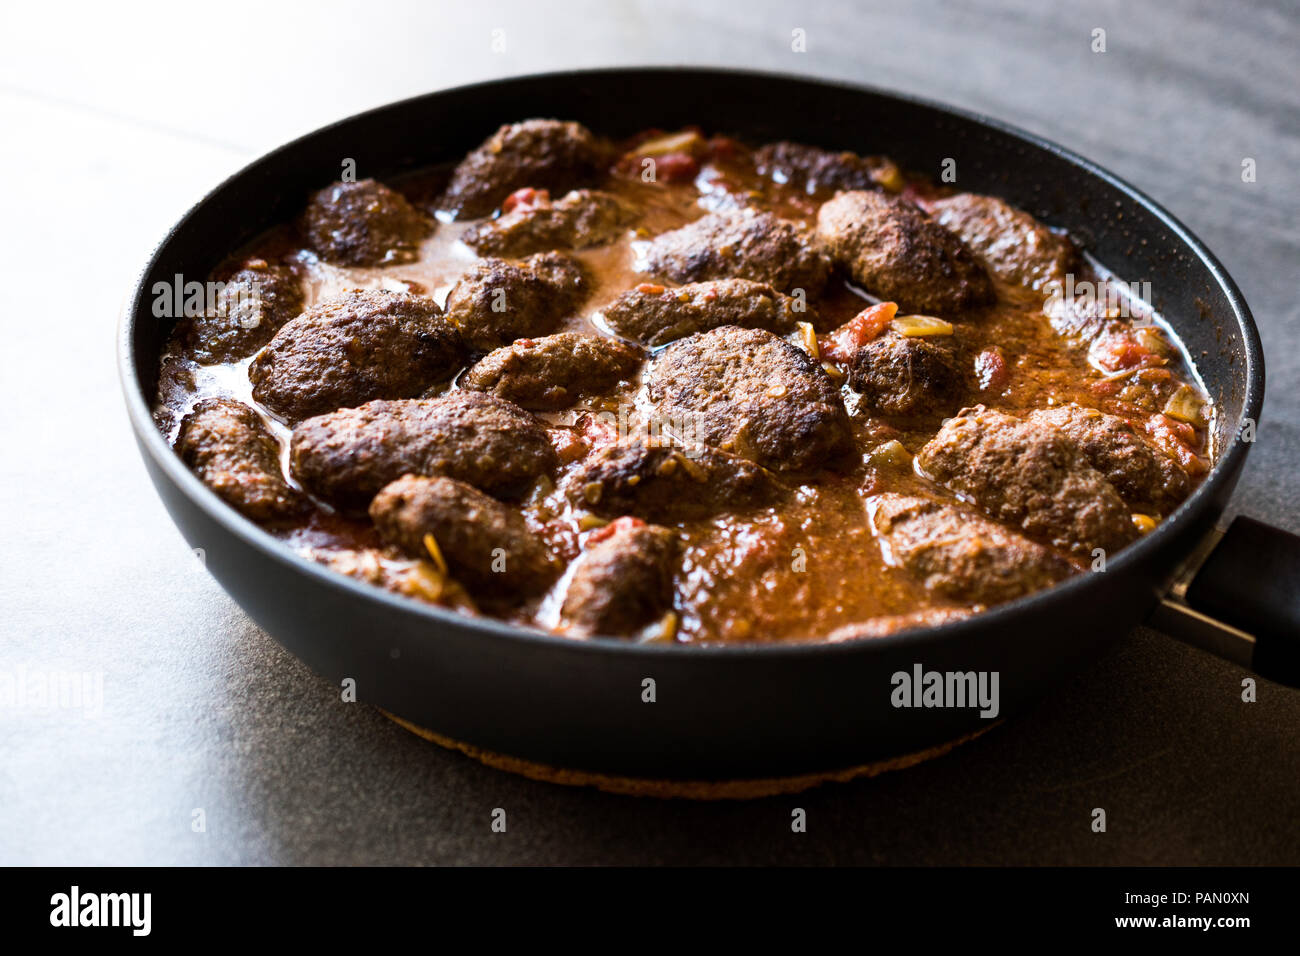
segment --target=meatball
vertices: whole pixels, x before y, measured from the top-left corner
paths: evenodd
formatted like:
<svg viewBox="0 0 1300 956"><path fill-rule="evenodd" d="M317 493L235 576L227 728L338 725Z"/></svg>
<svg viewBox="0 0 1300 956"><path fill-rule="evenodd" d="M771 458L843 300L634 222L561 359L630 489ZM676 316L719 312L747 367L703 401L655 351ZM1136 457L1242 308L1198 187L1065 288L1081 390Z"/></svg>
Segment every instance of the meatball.
<svg viewBox="0 0 1300 956"><path fill-rule="evenodd" d="M248 368L255 399L291 423L343 407L355 407L373 399L414 397L455 372L464 362L465 351L457 331L445 320L433 299L408 293L379 291L353 291L318 304L284 326Z"/></svg>
<svg viewBox="0 0 1300 956"><path fill-rule="evenodd" d="M491 393L530 410L558 410L568 407L581 397L600 394L633 377L643 362L643 352L634 346L599 335L564 332L537 339L522 339L490 353L466 372L460 383L463 388Z"/></svg>
<svg viewBox="0 0 1300 956"><path fill-rule="evenodd" d="M543 425L529 413L508 402L481 393L461 391L426 400L376 401L306 420L294 429L291 444L291 470L303 485L322 498L345 510L363 510L382 487L406 474L451 477L498 496L523 492L538 476L552 472L558 462Z"/></svg>
<svg viewBox="0 0 1300 956"><path fill-rule="evenodd" d="M544 592L560 572L544 543L528 529L522 514L468 485L450 478L407 475L385 486L372 500L368 511L382 539L413 557L432 557L435 564L444 561L449 572L476 595L508 601Z"/></svg>
<svg viewBox="0 0 1300 956"><path fill-rule="evenodd" d="M556 252L535 255L519 263L493 258L483 259L455 285L446 299L446 316L461 332L467 343L476 351L487 352L523 337L537 337L555 331L561 320L578 306L590 291L588 280L581 265L574 259Z"/></svg>
<svg viewBox="0 0 1300 956"><path fill-rule="evenodd" d="M851 152L835 152L788 141L779 141L761 147L752 154L759 174L804 190L810 194L823 190L857 190L877 188L877 177L886 165L878 158L865 158Z"/></svg>
<svg viewBox="0 0 1300 956"><path fill-rule="evenodd" d="M672 343L661 352L647 374L648 394L660 419L677 422L685 435L780 471L842 466L852 448L848 418L839 393L819 363L802 350L765 330L723 327Z"/></svg>
<svg viewBox="0 0 1300 956"><path fill-rule="evenodd" d="M1028 416L1031 421L1041 422L1057 428L1081 450L1093 467L1103 474L1125 501L1132 507L1163 514L1174 509L1189 493L1188 477L1177 463L1144 438L1124 419L1072 403L1055 408L1035 410Z"/></svg>
<svg viewBox="0 0 1300 956"><path fill-rule="evenodd" d="M751 462L703 445L672 446L636 440L606 446L585 459L570 475L564 491L574 504L593 513L610 516L631 515L654 521L668 523L706 518L725 512L743 512L775 503L784 491L771 473Z"/></svg>
<svg viewBox="0 0 1300 956"><path fill-rule="evenodd" d="M1060 550L1085 554L1099 548L1111 553L1134 539L1137 531L1119 494L1071 440L1055 428L1041 421L1027 421L977 405L946 421L936 436L919 451L916 461L927 476L952 491L975 502L990 516Z"/></svg>
<svg viewBox="0 0 1300 956"><path fill-rule="evenodd" d="M586 549L575 564L561 611L561 620L568 624L570 633L585 636L623 636L630 635L661 617L672 606L674 565L677 551L676 536L669 529L644 523L634 518L622 518L593 534Z"/></svg>
<svg viewBox="0 0 1300 956"><path fill-rule="evenodd" d="M399 193L372 179L353 182L338 182L313 194L299 222L299 230L307 246L326 262L343 266L372 266L413 261L417 257L419 243L433 231L433 221L416 209Z"/></svg>
<svg viewBox="0 0 1300 956"><path fill-rule="evenodd" d="M818 215L817 234L832 259L846 270L853 280L874 294L897 303L904 311L951 312L992 302L995 296L992 284L982 264L958 237L933 221L911 203L874 192L854 191L841 193L821 206Z"/></svg>
<svg viewBox="0 0 1300 956"><path fill-rule="evenodd" d="M199 402L183 420L176 445L182 459L203 483L234 508L255 521L269 523L296 516L305 510L307 501L285 481L280 466L280 446L253 409L229 399L208 399Z"/></svg>
<svg viewBox="0 0 1300 956"><path fill-rule="evenodd" d="M560 249L579 249L607 244L619 238L633 217L633 211L613 194L590 190L573 190L557 201L551 201L547 192L523 190L531 194L498 218L487 221L467 231L462 240L483 255L520 257L539 252Z"/></svg>
<svg viewBox="0 0 1300 956"><path fill-rule="evenodd" d="M965 193L934 202L930 213L938 223L956 234L981 258L992 273L1002 279L1036 289L1051 280L1064 281L1064 276L1078 267L1078 253L1070 238L1052 231L1030 215L994 197Z"/></svg>
<svg viewBox="0 0 1300 956"><path fill-rule="evenodd" d="M866 500L871 523L887 562L920 579L929 590L956 601L988 605L1001 603L1038 590L1064 579L1074 570L1066 559L1014 532L963 507L924 498L887 493Z"/></svg>
<svg viewBox="0 0 1300 956"><path fill-rule="evenodd" d="M863 396L864 406L875 412L888 415L946 415L961 407L968 385L966 371L952 348L923 337L910 337L889 332L860 347L850 362L849 385Z"/></svg>
<svg viewBox="0 0 1300 956"><path fill-rule="evenodd" d="M732 277L744 278L768 284L789 295L800 288L808 299L818 296L825 286L829 273L829 263L803 228L771 213L751 210L733 210L709 214L676 230L661 234L652 241L647 254L647 267L652 273L683 283Z"/></svg>
<svg viewBox="0 0 1300 956"><path fill-rule="evenodd" d="M547 119L531 119L501 127L457 166L440 204L443 208L456 211L462 217L474 218L488 215L511 193L523 187L533 187L559 191L586 184L600 172L608 159L606 147L587 129L578 123Z"/></svg>
<svg viewBox="0 0 1300 956"><path fill-rule="evenodd" d="M797 320L815 322L812 313L796 311L796 301L764 283L734 278L695 283L673 288L644 283L624 293L603 311L608 326L623 337L656 347L687 336L725 326L762 329L783 334L793 330Z"/></svg>
<svg viewBox="0 0 1300 956"><path fill-rule="evenodd" d="M309 548L299 550L301 555L336 572L407 597L472 613L478 610L459 583L442 575L427 559L417 560L396 559L384 550L377 548Z"/></svg>
<svg viewBox="0 0 1300 956"><path fill-rule="evenodd" d="M200 315L185 319L177 331L186 355L201 364L229 363L246 358L265 345L282 326L303 310L304 298L302 286L297 276L290 268L255 258L247 260L223 282L217 301Z"/></svg>
<svg viewBox="0 0 1300 956"><path fill-rule="evenodd" d="M825 639L829 643L884 637L902 631L930 627L936 627L972 616L972 610L964 608L928 608L917 611L878 617L842 626L829 634Z"/></svg>

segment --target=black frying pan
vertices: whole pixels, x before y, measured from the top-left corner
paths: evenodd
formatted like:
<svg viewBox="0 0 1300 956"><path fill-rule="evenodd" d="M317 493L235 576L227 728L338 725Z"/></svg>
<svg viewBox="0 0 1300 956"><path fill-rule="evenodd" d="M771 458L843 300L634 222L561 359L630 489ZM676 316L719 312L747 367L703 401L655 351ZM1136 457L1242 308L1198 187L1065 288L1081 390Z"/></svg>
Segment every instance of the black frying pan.
<svg viewBox="0 0 1300 956"><path fill-rule="evenodd" d="M987 119L900 96L795 77L704 69L618 69L516 78L425 95L353 117L292 142L249 166L211 192L172 229L145 268L123 319L119 349L128 408L147 469L173 519L219 581L269 634L331 681L355 678L359 698L455 741L542 764L629 777L711 781L792 776L845 768L927 748L989 725L972 709L901 709L891 704L892 674L913 669L999 672L1001 716L1015 711L1155 612L1157 622L1284 679L1296 679L1300 539L1240 518L1219 543L1212 532L1250 448L1236 433L1246 419L1258 421L1265 382L1260 342L1247 305L1214 256L1173 217L1129 185L1062 148ZM756 143L778 139L891 156L905 168L938 171L943 158L956 158L960 188L996 194L1071 234L1126 281L1150 281L1156 305L1183 338L1220 410L1216 438L1222 454L1202 486L1164 524L1110 562L1105 572L1087 574L963 622L861 643L706 647L637 645L615 640L573 641L445 612L337 575L298 556L220 501L184 467L149 419L160 349L169 327L151 315L152 285L178 274L204 278L225 254L300 210L308 192L335 180L343 156L380 178L461 156L504 122L533 116L574 119L610 136L694 124ZM655 680L655 702L642 701L645 679Z"/></svg>

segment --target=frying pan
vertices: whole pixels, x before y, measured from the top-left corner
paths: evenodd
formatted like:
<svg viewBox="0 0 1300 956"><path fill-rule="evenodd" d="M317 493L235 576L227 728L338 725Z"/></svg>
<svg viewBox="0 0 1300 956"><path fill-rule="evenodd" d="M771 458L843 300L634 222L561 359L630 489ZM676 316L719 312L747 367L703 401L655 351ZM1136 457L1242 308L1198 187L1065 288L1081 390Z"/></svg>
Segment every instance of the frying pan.
<svg viewBox="0 0 1300 956"><path fill-rule="evenodd" d="M1242 468L1261 409L1265 370L1256 328L1241 293L1213 255L1169 213L1123 181L1063 148L989 119L896 94L796 77L728 70L633 68L521 77L447 90L392 104L336 123L279 148L218 186L175 224L144 269L123 318L118 354L129 413L147 470L174 521L220 583L265 631L330 681L355 680L356 696L446 740L513 760L620 778L723 782L822 774L925 750L989 726L974 707L895 707L893 674L927 671L998 673L999 717L1015 713L1144 620L1294 684L1300 614L1300 539L1241 517L1224 535L1214 529ZM462 156L503 122L535 116L574 119L610 136L694 124L756 143L781 139L891 156L905 168L926 171L955 158L960 189L995 194L1070 233L1125 281L1150 281L1155 303L1188 347L1219 410L1214 427L1219 458L1199 489L1154 531L1109 561L1104 572L1089 573L966 620L863 642L692 647L644 645L611 639L569 640L422 605L337 574L306 560L222 503L186 469L150 420L159 356L170 322L152 317L152 284L180 274L202 278L230 251L299 211L308 193L336 179L344 156L380 179Z"/></svg>

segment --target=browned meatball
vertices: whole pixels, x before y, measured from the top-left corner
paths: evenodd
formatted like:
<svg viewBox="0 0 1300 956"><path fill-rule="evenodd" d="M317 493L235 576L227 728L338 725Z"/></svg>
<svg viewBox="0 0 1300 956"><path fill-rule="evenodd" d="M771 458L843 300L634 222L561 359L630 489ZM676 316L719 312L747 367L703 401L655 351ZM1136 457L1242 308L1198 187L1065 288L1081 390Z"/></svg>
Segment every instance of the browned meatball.
<svg viewBox="0 0 1300 956"><path fill-rule="evenodd" d="M874 192L854 191L841 193L821 206L818 214L817 235L832 258L847 271L852 279L874 294L897 303L904 311L949 312L993 302L993 286L982 264L956 235L934 222L910 202Z"/></svg>
<svg viewBox="0 0 1300 956"><path fill-rule="evenodd" d="M518 339L511 345L493 351L468 370L461 380L462 388L488 392L531 410L559 410L569 406L582 397L607 392L620 382L630 380L640 367L644 356L641 350L631 345L599 335L565 332L537 339Z"/></svg>
<svg viewBox="0 0 1300 956"><path fill-rule="evenodd" d="M1072 403L1055 408L1035 410L1029 414L1030 420L1046 423L1058 429L1077 445L1093 466L1103 474L1130 506L1160 514L1169 512L1186 497L1190 489L1187 476L1177 463L1136 432L1125 419Z"/></svg>
<svg viewBox="0 0 1300 956"><path fill-rule="evenodd" d="M797 311L797 301L780 293L766 283L734 278L695 283L672 288L645 283L624 293L603 311L607 325L621 336L654 347L697 333L725 326L765 329L779 334L792 331L797 321L816 322L812 311Z"/></svg>
<svg viewBox="0 0 1300 956"><path fill-rule="evenodd" d="M295 516L305 509L308 502L283 479L280 462L280 447L253 409L229 399L209 399L199 402L183 420L176 445L180 456L202 482L233 507L255 521L267 523Z"/></svg>
<svg viewBox="0 0 1300 956"><path fill-rule="evenodd" d="M589 190L576 190L553 202L543 190L529 201L522 201L498 218L487 221L467 231L462 240L483 255L518 257L549 250L586 248L610 243L621 236L634 215L633 210L611 193Z"/></svg>
<svg viewBox="0 0 1300 956"><path fill-rule="evenodd" d="M314 194L299 222L299 230L308 247L326 262L346 266L370 266L409 262L417 257L419 243L432 232L434 222L416 209L399 193L372 179L353 182L338 182Z"/></svg>
<svg viewBox="0 0 1300 956"><path fill-rule="evenodd" d="M661 234L653 240L647 254L647 266L650 272L683 283L732 277L744 278L768 284L789 295L799 288L807 298L814 298L822 292L829 274L829 263L803 228L768 212L741 210L711 213L676 230Z"/></svg>
<svg viewBox="0 0 1300 956"><path fill-rule="evenodd" d="M356 549L331 547L321 548L309 547L298 550L303 556L339 573L409 598L473 613L477 608L459 583L441 574L432 564L426 555L420 560L396 559L385 549L367 547Z"/></svg>
<svg viewBox="0 0 1300 956"><path fill-rule="evenodd" d="M352 291L314 306L283 327L249 367L254 398L290 423L343 407L354 407L373 399L414 397L450 375L464 363L465 351L458 334L445 319L432 298L404 293L380 291Z"/></svg>
<svg viewBox="0 0 1300 956"><path fill-rule="evenodd" d="M805 189L809 194L824 190L847 190L874 189L887 164L879 157L863 157L851 152L835 152L788 141L780 141L763 146L754 152L755 167L759 174L771 177L778 182Z"/></svg>
<svg viewBox="0 0 1300 956"><path fill-rule="evenodd" d="M228 363L246 358L265 345L282 326L301 312L305 301L302 286L295 273L288 267L268 264L264 259L253 258L246 261L225 280L216 302L201 315L185 319L178 327L178 334L186 355L201 364Z"/></svg>
<svg viewBox="0 0 1300 956"><path fill-rule="evenodd" d="M1065 275L1078 267L1078 251L1068 237L1053 232L1033 217L995 197L967 193L934 202L931 214L938 223L958 235L985 263L992 273L1003 279L1037 289L1050 280L1064 281Z"/></svg>
<svg viewBox="0 0 1300 956"><path fill-rule="evenodd" d="M646 524L636 519L622 518L595 534L576 564L566 592L561 614L571 633L586 636L628 636L657 620L671 607L673 596L673 576L677 547L676 537L670 529Z"/></svg>
<svg viewBox="0 0 1300 956"><path fill-rule="evenodd" d="M523 492L539 476L556 468L556 454L541 423L529 413L493 396L462 391L427 400L379 401L306 420L294 429L291 444L291 468L298 480L320 497L345 510L363 510L383 486L406 474L452 477L498 496Z"/></svg>
<svg viewBox="0 0 1300 956"><path fill-rule="evenodd" d="M531 532L520 513L463 482L443 477L407 475L385 486L372 500L368 511L382 539L412 556L444 561L451 574L479 597L507 601L544 592L560 571L543 542Z"/></svg>
<svg viewBox="0 0 1300 956"><path fill-rule="evenodd" d="M838 391L817 360L769 331L724 327L675 342L658 355L647 376L648 394L660 418L677 424L683 434L777 470L801 470L844 465L852 446L848 418Z"/></svg>
<svg viewBox="0 0 1300 956"><path fill-rule="evenodd" d="M829 634L825 639L829 643L885 637L905 630L934 627L970 617L974 611L964 608L928 608L917 611L878 617L842 626Z"/></svg>
<svg viewBox="0 0 1300 956"><path fill-rule="evenodd" d="M910 337L888 332L868 343L855 353L850 365L849 382L852 388L861 393L866 407L880 414L912 416L917 415L945 416L960 408L969 386L966 370L950 346L921 337Z"/></svg>
<svg viewBox="0 0 1300 956"><path fill-rule="evenodd" d="M606 147L588 130L578 123L547 119L531 119L502 127L457 165L440 205L444 208L457 211L461 216L472 218L488 215L511 193L524 186L560 191L585 184L597 175L607 160Z"/></svg>
<svg viewBox="0 0 1300 956"><path fill-rule="evenodd" d="M483 259L455 285L446 299L446 316L475 351L487 352L523 337L538 337L555 331L563 317L572 313L589 293L590 285L582 267L576 260L555 251L535 255L519 263L493 258Z"/></svg>
<svg viewBox="0 0 1300 956"><path fill-rule="evenodd" d="M1091 464L1074 443L1054 427L1038 421L1027 421L977 405L947 421L935 437L917 454L917 462L927 476L956 493L974 501L989 515L1061 550L1087 554L1098 548L1111 553L1133 540L1137 533L1126 506L1114 488Z"/></svg>
<svg viewBox="0 0 1300 956"><path fill-rule="evenodd" d="M771 473L753 463L704 445L672 446L639 440L608 445L584 460L570 475L564 491L574 504L593 513L610 516L631 515L653 521L670 523L710 517L725 512L743 512L771 504L780 498L784 490Z"/></svg>
<svg viewBox="0 0 1300 956"><path fill-rule="evenodd" d="M1046 548L963 507L924 498L887 493L875 496L866 502L872 525L887 561L921 580L928 589L953 600L988 605L1000 603L1049 586L1067 577L1074 569L1065 559Z"/></svg>

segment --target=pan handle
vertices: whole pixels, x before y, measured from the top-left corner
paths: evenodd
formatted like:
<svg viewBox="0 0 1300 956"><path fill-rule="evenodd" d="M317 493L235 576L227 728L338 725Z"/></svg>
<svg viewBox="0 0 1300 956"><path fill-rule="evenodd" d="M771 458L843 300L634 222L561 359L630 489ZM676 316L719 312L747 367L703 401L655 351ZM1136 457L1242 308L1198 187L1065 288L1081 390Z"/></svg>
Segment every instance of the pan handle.
<svg viewBox="0 0 1300 956"><path fill-rule="evenodd" d="M1216 529L1201 544L1175 576L1172 584L1147 622L1149 626L1246 667L1273 681L1300 688L1300 537L1245 516L1237 516L1225 531Z"/></svg>

